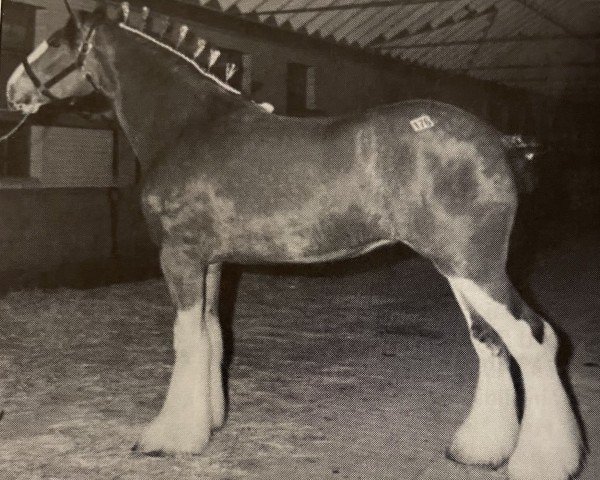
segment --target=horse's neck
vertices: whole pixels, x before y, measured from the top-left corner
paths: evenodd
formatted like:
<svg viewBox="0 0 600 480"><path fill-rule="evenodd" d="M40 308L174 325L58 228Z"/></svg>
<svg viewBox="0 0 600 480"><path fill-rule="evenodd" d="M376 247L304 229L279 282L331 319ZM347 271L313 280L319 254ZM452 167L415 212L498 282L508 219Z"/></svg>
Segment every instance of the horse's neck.
<svg viewBox="0 0 600 480"><path fill-rule="evenodd" d="M115 38L119 41L115 48L112 61L117 84L114 101L115 110L120 123L132 146L143 168L147 168L162 155L168 154L177 144L177 140L185 129L192 125L201 133L211 122L247 107L244 101L234 95L226 93L173 54L156 46L144 44L144 40L133 37L124 32L115 32Z"/></svg>

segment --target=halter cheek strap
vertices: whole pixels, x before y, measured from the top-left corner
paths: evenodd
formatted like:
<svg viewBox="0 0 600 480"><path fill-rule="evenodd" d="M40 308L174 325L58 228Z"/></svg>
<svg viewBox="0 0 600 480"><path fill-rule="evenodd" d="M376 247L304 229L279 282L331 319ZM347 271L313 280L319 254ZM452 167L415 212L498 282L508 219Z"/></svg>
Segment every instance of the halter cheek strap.
<svg viewBox="0 0 600 480"><path fill-rule="evenodd" d="M41 94L54 101L64 100L54 95L49 89L61 81L73 72L83 68L86 58L92 47L92 39L95 33L95 27L91 27L79 50L76 60L45 82L42 82L33 70L29 61L26 57L22 63L25 71L35 87ZM89 74L85 74L86 80L90 82L95 89L97 89Z"/></svg>
<svg viewBox="0 0 600 480"><path fill-rule="evenodd" d="M81 68L74 63L73 63L50 79L42 84L39 78L34 72L27 58L23 60L23 68L38 91L52 100L56 101L61 99L50 92L50 88L74 71Z"/></svg>

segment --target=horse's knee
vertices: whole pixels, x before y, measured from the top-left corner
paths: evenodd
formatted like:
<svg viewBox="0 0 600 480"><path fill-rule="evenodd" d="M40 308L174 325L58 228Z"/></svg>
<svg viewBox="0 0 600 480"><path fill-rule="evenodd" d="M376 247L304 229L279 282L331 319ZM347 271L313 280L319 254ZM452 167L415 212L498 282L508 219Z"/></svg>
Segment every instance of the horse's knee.
<svg viewBox="0 0 600 480"><path fill-rule="evenodd" d="M204 287L206 264L190 257L181 247L165 243L161 250L160 258L161 268L169 289L170 294L178 310L187 310L202 301L202 294Z"/></svg>

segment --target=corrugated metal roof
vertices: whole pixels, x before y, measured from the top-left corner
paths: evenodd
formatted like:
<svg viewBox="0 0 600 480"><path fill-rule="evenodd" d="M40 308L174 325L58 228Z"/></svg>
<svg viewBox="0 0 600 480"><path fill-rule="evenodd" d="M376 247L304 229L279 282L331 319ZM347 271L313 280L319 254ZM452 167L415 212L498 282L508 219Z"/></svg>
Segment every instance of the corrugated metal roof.
<svg viewBox="0 0 600 480"><path fill-rule="evenodd" d="M568 94L572 99L590 101L590 97L600 102L600 88L597 88L600 75L600 0L182 0L188 3L200 5L318 37L366 49L371 52L434 68L464 73L479 78L548 94Z"/></svg>

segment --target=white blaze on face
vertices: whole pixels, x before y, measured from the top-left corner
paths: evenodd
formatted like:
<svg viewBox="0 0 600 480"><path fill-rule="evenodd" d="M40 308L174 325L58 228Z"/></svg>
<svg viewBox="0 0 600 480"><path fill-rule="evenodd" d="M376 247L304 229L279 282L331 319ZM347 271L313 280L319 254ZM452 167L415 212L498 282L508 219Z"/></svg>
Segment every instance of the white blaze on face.
<svg viewBox="0 0 600 480"><path fill-rule="evenodd" d="M44 41L34 49L32 53L27 57L28 62L31 64L38 60L49 48L48 42ZM8 80L8 85L14 84L25 72L23 64L19 64Z"/></svg>
<svg viewBox="0 0 600 480"><path fill-rule="evenodd" d="M26 89L34 88L32 81L26 75L23 64L20 64L10 76L7 82L7 95L13 95L17 98L8 98L9 102L16 103L18 108L26 113L34 113L40 107L42 103L34 103L27 105L18 103L18 99L19 93L24 93L19 91L19 83L25 81L25 85L21 84L21 90ZM48 50L49 46L47 42L44 41L30 53L27 59L31 65L36 61Z"/></svg>

